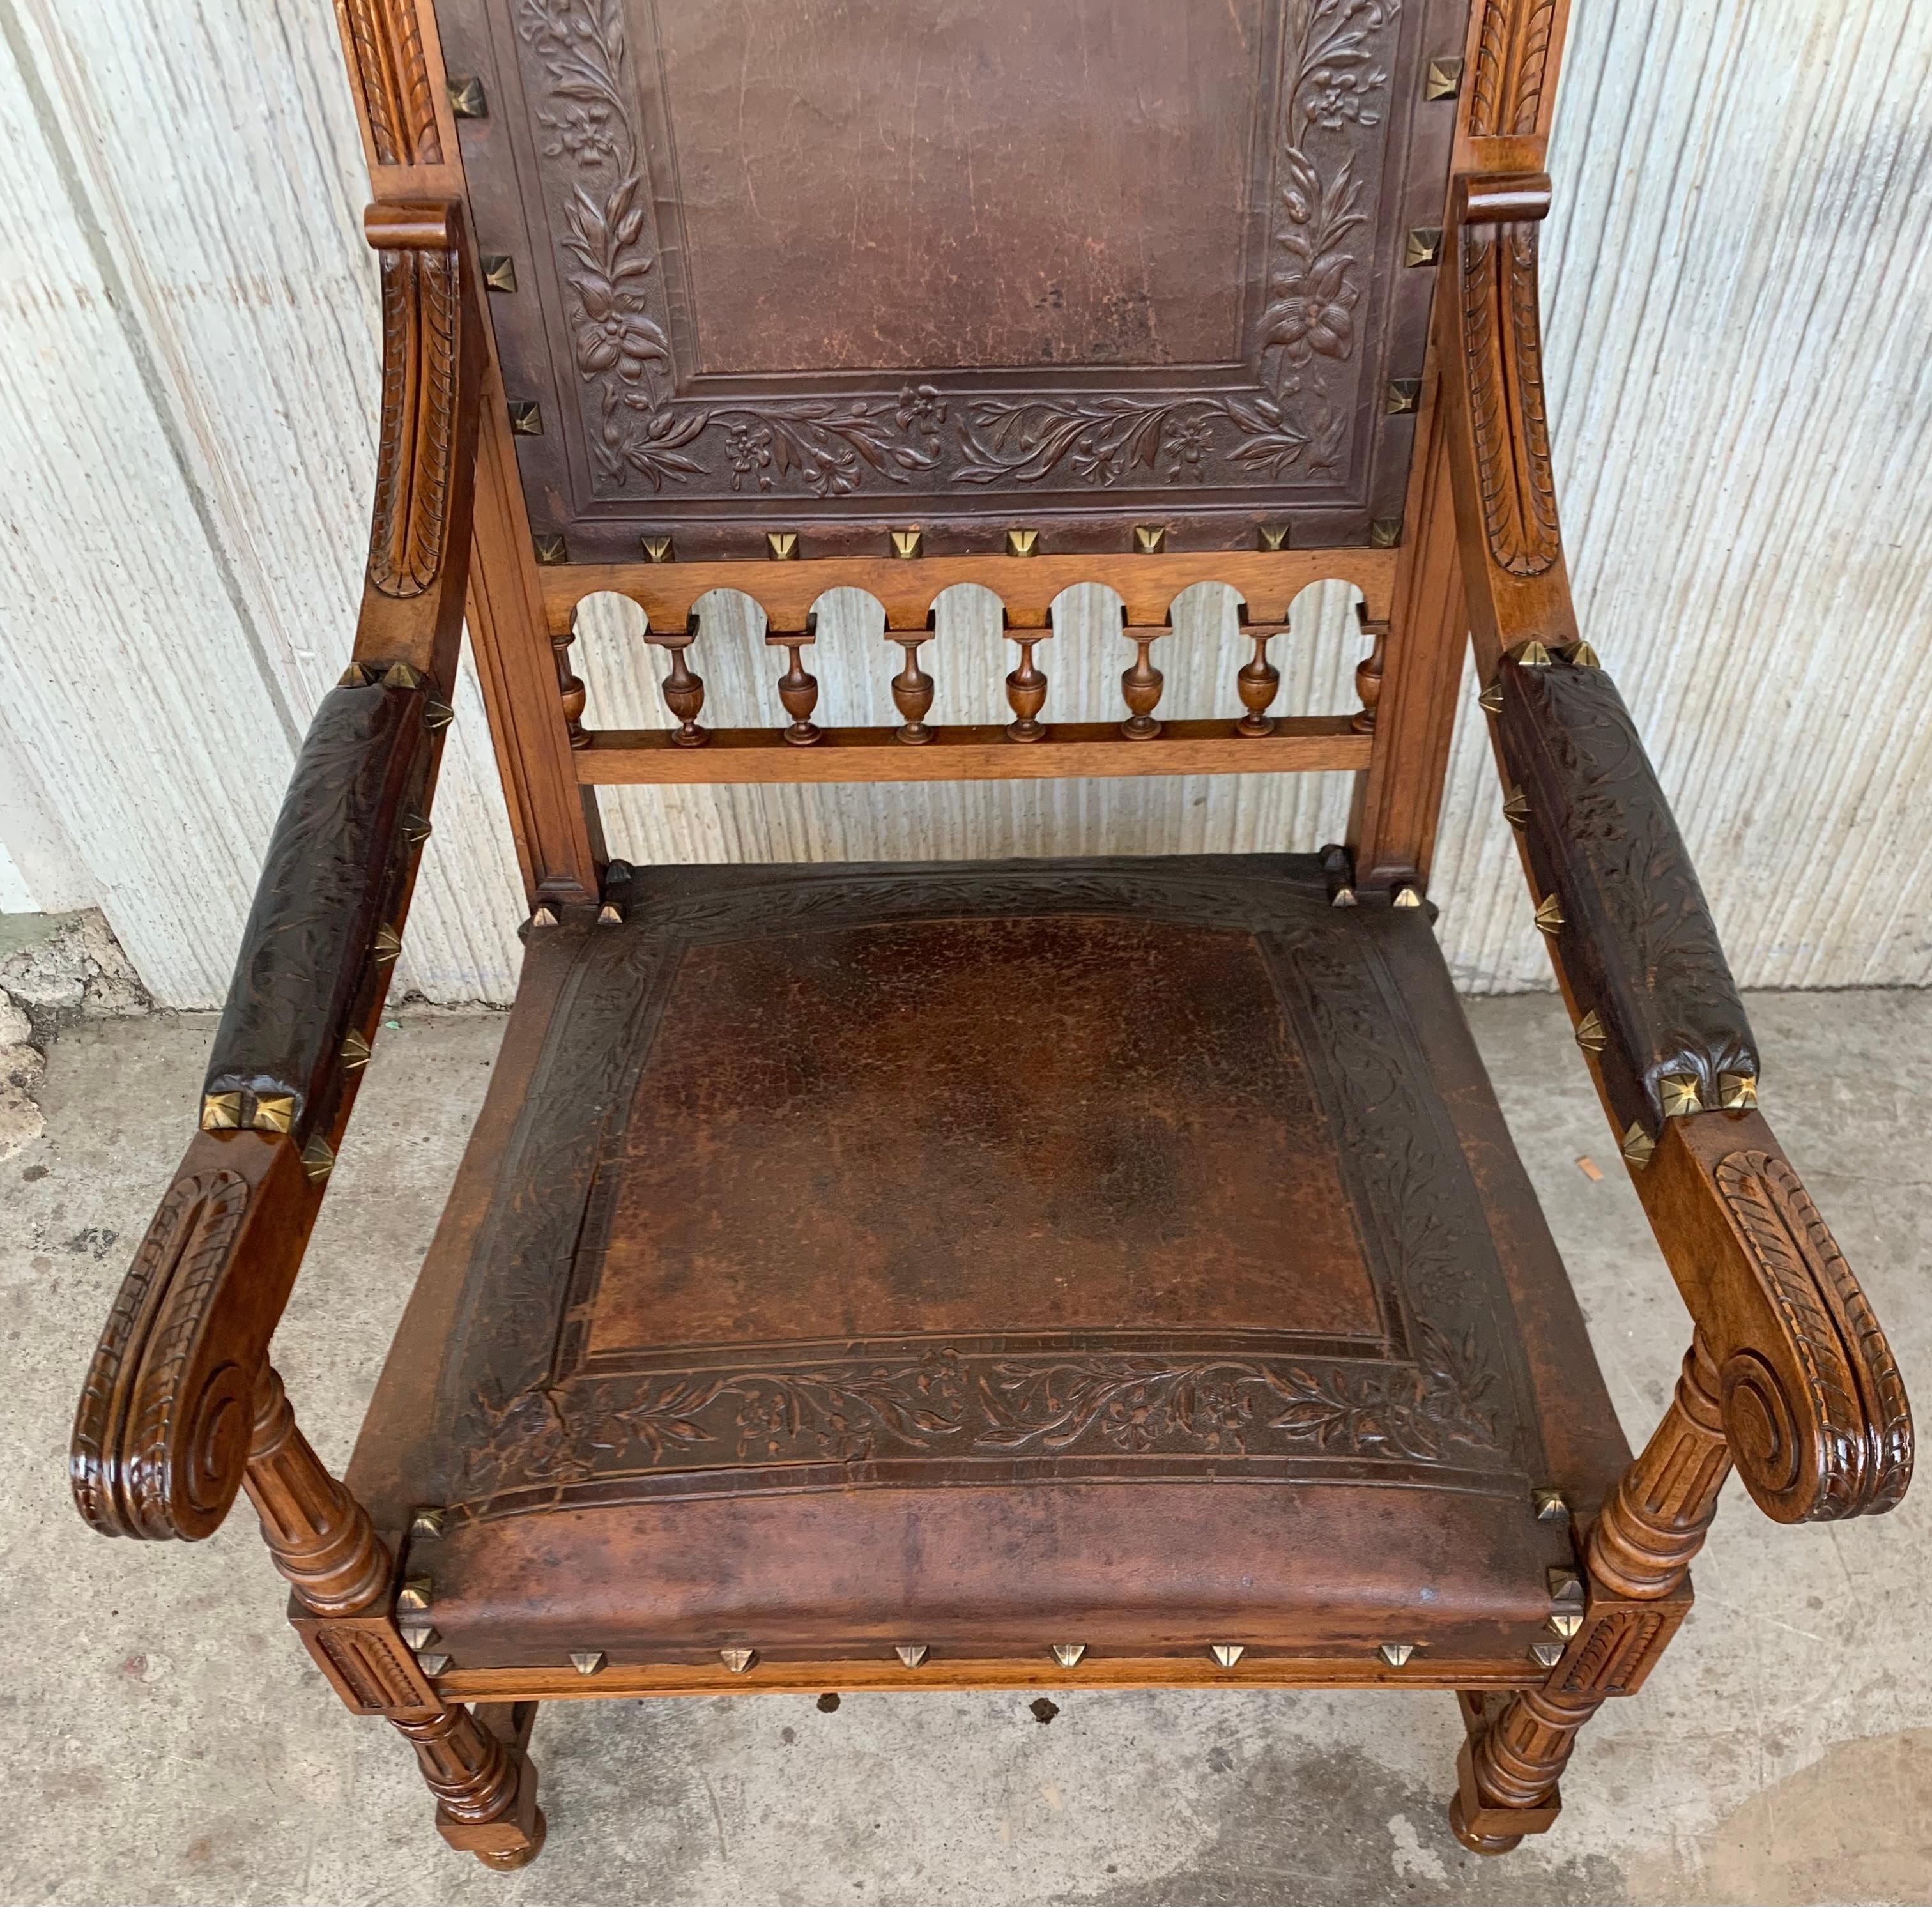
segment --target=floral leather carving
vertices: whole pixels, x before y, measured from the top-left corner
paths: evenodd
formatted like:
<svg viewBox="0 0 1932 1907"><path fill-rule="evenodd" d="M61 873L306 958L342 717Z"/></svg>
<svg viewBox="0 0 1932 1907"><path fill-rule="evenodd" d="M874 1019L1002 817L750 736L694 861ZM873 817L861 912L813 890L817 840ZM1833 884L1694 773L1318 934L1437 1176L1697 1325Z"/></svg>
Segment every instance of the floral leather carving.
<svg viewBox="0 0 1932 1907"><path fill-rule="evenodd" d="M342 1074L341 1046L362 1006L386 988L391 969L376 944L380 928L397 919L418 849L408 837L412 820L424 811L436 739L424 721L428 689L368 684L335 688L324 699L305 740L271 841L206 1075L205 1096L239 1095L235 1123L289 1132L299 1144L329 1110ZM287 1106L270 1129L260 1111L263 1100Z"/></svg>
<svg viewBox="0 0 1932 1907"><path fill-rule="evenodd" d="M1755 1042L1689 856L1630 715L1608 674L1598 667L1577 667L1558 652L1548 666L1526 667L1512 655L1501 664L1502 706L1496 727L1505 780L1522 793L1524 832L1538 895L1556 897L1564 919L1556 945L1580 1015L1595 1012L1605 1033L1600 1069L1620 1132L1634 1122L1654 1135L1682 1099L1665 1100L1665 1078L1691 1079L1703 1108L1723 1103L1722 1076L1756 1078L1760 1067Z"/></svg>
<svg viewBox="0 0 1932 1907"><path fill-rule="evenodd" d="M494 239L547 267L531 295L494 309L508 389L556 421L519 447L534 527L563 532L574 557L634 555L638 529L675 523L681 553L749 554L767 520L802 529L812 547L874 547L882 507L926 526L928 552L994 547L1010 519L1089 527L1156 507L1176 547L1252 547L1258 515L1298 519L1302 541L1366 542L1371 522L1398 515L1414 415L1384 401L1388 383L1421 375L1430 275L1405 263L1409 230L1439 226L1454 105L1421 97L1420 60L1461 40L1462 10L1448 0L1241 0L1214 16L1150 11L1127 32L1068 10L1003 4L996 19L878 4L858 17L810 0L765 8L748 38L694 9L616 0L455 0L440 10L448 56L488 80L507 130L462 127L471 190ZM859 35L883 75L914 45L928 86L888 107L851 81L839 49ZM955 150L946 73L980 102L970 153ZM1074 132L1136 97L1146 109L1132 137ZM720 215L728 202L766 207L748 221ZM1061 213L1086 206L1077 234ZM719 150L728 120L744 136Z"/></svg>

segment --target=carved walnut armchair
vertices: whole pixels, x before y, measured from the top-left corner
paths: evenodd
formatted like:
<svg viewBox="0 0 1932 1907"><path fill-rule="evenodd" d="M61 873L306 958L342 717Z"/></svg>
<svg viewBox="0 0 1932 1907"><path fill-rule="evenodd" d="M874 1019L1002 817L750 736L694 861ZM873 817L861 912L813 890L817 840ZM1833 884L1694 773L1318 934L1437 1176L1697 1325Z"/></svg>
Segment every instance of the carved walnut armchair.
<svg viewBox="0 0 1932 1907"><path fill-rule="evenodd" d="M530 1724L542 1701L735 1690L1034 1686L1429 1687L1458 1692L1468 1733L1450 1819L1466 1846L1494 1853L1552 1824L1574 1736L1606 1699L1636 1692L1690 1608L1688 1570L1731 1470L1775 1520L1841 1519L1895 1504L1912 1463L1908 1405L1878 1323L1758 1107L1759 1055L1680 838L1624 706L1573 615L1553 493L1540 370L1536 260L1563 0L1249 0L1205 7L771 4L744 16L680 0L337 0L374 190L385 348L379 479L352 662L316 717L273 838L188 1153L128 1276L86 1383L72 1447L78 1506L104 1534L204 1538L245 1488L292 1596L293 1624L338 1695L413 1743L448 1843L512 1868L542 1845ZM529 896L522 984L484 1109L344 1483L305 1444L268 1356L378 1029L428 819L466 610ZM1427 877L1466 637L1534 910L1613 1132L1690 1314L1676 1401L1633 1461L1435 944ZM600 788L1314 771L1355 777L1346 845L1307 854L908 865L631 868L603 851ZM664 728L591 730L570 655L578 604L605 591L640 604L663 664ZM1365 650L1352 714L1280 713L1274 644L1307 585L1354 587ZM818 724L815 605L842 586L874 599L898 724ZM1208 581L1238 592L1252 646L1214 720L1160 712L1178 598ZM1076 582L1114 592L1124 667L1116 720L1055 720L1048 675L1058 598ZM925 663L962 583L1003 604L1006 725L947 723ZM724 589L759 604L784 721L710 727L699 669Z"/></svg>

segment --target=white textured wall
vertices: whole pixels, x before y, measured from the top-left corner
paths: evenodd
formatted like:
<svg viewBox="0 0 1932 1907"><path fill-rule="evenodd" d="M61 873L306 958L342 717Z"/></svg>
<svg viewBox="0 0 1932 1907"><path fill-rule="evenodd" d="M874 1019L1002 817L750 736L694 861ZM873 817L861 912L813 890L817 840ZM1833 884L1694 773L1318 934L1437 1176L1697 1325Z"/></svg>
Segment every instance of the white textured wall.
<svg viewBox="0 0 1932 1907"><path fill-rule="evenodd" d="M1932 6L1903 0L1577 0L1553 155L1559 207L1548 235L1549 357L1571 568L1585 622L1643 721L1746 982L1810 986L1932 982L1932 571L1927 426L1932 416ZM216 1000L297 738L346 653L366 520L376 383L374 262L360 235L362 163L326 0L0 0L0 904L101 902L158 997L183 1006ZM624 793L610 810L614 848L634 857L755 858L1310 847L1339 832L1346 790L1330 779ZM507 998L514 972L515 877L476 691L464 682L404 973L435 999ZM1476 989L1546 984L1466 695L1433 892L1456 970ZM1299 708L1346 708L1358 646L1332 589L1278 658ZM967 607L926 653L951 718L992 718L1007 657ZM648 664L609 611L590 617L580 652L595 718L647 718ZM886 718L877 637L853 612L820 646L828 720ZM1204 603L1198 641L1168 643L1168 713L1220 709L1236 653ZM746 630L702 661L720 721L778 718L770 662ZM1043 652L1060 715L1102 708L1108 645L1079 619Z"/></svg>

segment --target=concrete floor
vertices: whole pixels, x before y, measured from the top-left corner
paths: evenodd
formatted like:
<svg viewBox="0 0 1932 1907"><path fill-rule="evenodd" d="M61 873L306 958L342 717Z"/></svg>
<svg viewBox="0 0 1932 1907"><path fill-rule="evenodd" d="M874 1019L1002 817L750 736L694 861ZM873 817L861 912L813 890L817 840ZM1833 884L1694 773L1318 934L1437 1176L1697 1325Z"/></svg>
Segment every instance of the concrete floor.
<svg viewBox="0 0 1932 1907"><path fill-rule="evenodd" d="M1017 1695L848 1697L833 1714L782 1696L552 1707L537 1725L550 1844L533 1868L506 1878L442 1849L405 1745L338 1707L282 1622L282 1597L245 1506L205 1545L151 1546L93 1538L69 1507L63 1461L76 1388L128 1259L188 1133L209 1025L164 1019L82 1027L56 1046L44 1089L48 1135L0 1169L0 1279L8 1354L0 1420L17 1484L0 1504L9 1583L0 1614L0 1755L11 1826L0 1849L4 1901L891 1903L1666 1903L1932 1902L1932 1686L1925 1674L1924 1584L1932 1576L1932 1480L1892 1516L1835 1528L1774 1528L1733 1486L1697 1573L1698 1609L1640 1698L1610 1705L1582 1738L1557 1830L1500 1861L1465 1855L1443 1824L1460 1726L1446 1694L1060 1694L1058 1718L1042 1727ZM344 1459L486 1081L502 1020L483 1016L412 1018L385 1036L275 1354L313 1441L332 1464ZM1886 1322L1906 1376L1932 1408L1932 1237L1923 1141L1932 1111L1932 994L1760 996L1750 1005L1766 1057L1766 1106ZM1685 1317L1621 1170L1592 1183L1576 1156L1611 1162L1609 1140L1555 1003L1538 997L1475 1004L1477 1033L1591 1319L1595 1344L1634 1441L1655 1421L1688 1338Z"/></svg>

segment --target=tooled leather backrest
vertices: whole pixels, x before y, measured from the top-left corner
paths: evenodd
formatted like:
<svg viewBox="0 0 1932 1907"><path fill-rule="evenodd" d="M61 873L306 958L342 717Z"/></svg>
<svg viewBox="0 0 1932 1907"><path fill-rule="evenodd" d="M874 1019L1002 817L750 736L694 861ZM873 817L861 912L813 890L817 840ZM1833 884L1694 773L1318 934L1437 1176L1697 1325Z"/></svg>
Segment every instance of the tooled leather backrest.
<svg viewBox="0 0 1932 1907"><path fill-rule="evenodd" d="M764 556L767 531L796 531L806 555L885 555L891 526L919 525L929 556L1000 550L1010 527L1036 529L1043 550L1126 550L1135 525L1159 526L1170 550L1254 549L1263 530L1297 547L1394 541L1402 510L1468 0L1118 0L1083 6L990 0L437 0L440 28L534 533L568 561L638 561L641 538L675 532L679 557Z"/></svg>

